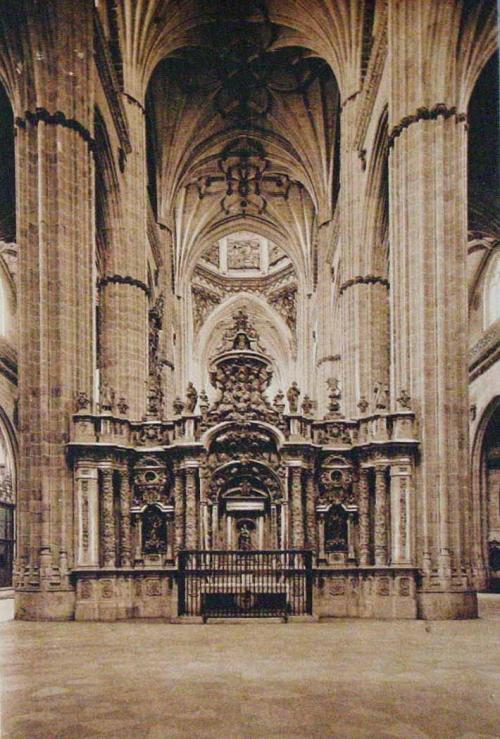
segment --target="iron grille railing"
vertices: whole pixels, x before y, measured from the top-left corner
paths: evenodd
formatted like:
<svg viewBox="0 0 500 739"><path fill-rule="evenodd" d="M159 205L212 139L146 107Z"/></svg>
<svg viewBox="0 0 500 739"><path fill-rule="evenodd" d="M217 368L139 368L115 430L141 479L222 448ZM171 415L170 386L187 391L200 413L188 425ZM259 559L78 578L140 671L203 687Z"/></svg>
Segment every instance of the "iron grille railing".
<svg viewBox="0 0 500 739"><path fill-rule="evenodd" d="M180 616L225 617L287 617L293 615L306 615L312 613L312 552L307 550L200 551L180 551L179 557L178 587Z"/></svg>

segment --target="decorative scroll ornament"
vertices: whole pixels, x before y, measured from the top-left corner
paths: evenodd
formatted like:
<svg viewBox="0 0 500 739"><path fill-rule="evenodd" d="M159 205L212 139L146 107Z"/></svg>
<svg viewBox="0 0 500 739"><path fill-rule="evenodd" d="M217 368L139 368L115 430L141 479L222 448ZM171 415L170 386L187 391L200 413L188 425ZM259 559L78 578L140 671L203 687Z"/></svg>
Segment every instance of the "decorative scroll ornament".
<svg viewBox="0 0 500 739"><path fill-rule="evenodd" d="M297 315L297 289L296 285L286 285L286 286L273 293L269 297L269 302L278 312L284 319L287 325L292 331L296 331Z"/></svg>
<svg viewBox="0 0 500 739"><path fill-rule="evenodd" d="M221 297L212 291L197 285L193 285L192 288L193 302L194 328L197 333L207 317L212 311L221 301Z"/></svg>
<svg viewBox="0 0 500 739"><path fill-rule="evenodd" d="M322 463L319 481L320 499L324 502L335 505L351 506L356 504L356 499L353 487L353 472L351 467L347 465L344 459L335 457L327 457Z"/></svg>
<svg viewBox="0 0 500 739"><path fill-rule="evenodd" d="M141 458L136 464L134 468L133 508L141 508L146 505L155 504L168 505L170 497L168 488L169 476L166 466L153 456L147 456Z"/></svg>
<svg viewBox="0 0 500 739"><path fill-rule="evenodd" d="M141 445L151 446L156 445L164 445L169 443L169 439L168 432L159 424L146 423L141 429L138 436L138 440Z"/></svg>
<svg viewBox="0 0 500 739"><path fill-rule="evenodd" d="M257 333L250 323L248 315L244 309L240 309L233 317L232 326L225 331L221 342L213 359L210 374L211 383L218 391L218 397L208 414L210 422L220 422L226 420L258 420L276 423L278 415L265 396L265 392L270 383L272 376L271 361L260 345Z"/></svg>

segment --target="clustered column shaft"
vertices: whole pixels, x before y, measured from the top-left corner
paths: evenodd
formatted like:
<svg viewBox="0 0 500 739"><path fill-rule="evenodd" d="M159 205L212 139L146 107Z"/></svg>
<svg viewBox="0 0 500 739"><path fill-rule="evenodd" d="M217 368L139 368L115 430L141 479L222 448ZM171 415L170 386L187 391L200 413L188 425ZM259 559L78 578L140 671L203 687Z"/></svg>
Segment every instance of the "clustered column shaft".
<svg viewBox="0 0 500 739"><path fill-rule="evenodd" d="M302 467L291 467L291 502L292 524L292 548L302 548L304 545L304 529L302 503Z"/></svg>
<svg viewBox="0 0 500 739"><path fill-rule="evenodd" d="M122 567L129 567L131 563L131 540L130 517L130 484L128 474L128 470L124 469L121 476L120 497L120 562Z"/></svg>
<svg viewBox="0 0 500 739"><path fill-rule="evenodd" d="M185 511L184 488L184 481L183 470L177 469L175 473L174 489L175 503L175 548L177 553L184 548L184 515Z"/></svg>
<svg viewBox="0 0 500 739"><path fill-rule="evenodd" d="M103 563L105 567L115 567L115 558L116 546L114 520L113 501L113 469L107 468L102 470L102 512L103 534Z"/></svg>
<svg viewBox="0 0 500 739"><path fill-rule="evenodd" d="M358 504L359 508L359 559L361 567L369 565L370 558L369 507L369 482L368 478L369 472L369 468L362 467L360 471L359 484L359 500Z"/></svg>
<svg viewBox="0 0 500 739"><path fill-rule="evenodd" d="M196 469L189 466L186 470L186 487L185 534L186 549L191 550L196 549L198 540L197 531L197 512L196 479Z"/></svg>
<svg viewBox="0 0 500 739"><path fill-rule="evenodd" d="M308 546L314 549L316 548L316 522L315 499L314 474L313 469L307 472L306 485L306 540Z"/></svg>
<svg viewBox="0 0 500 739"><path fill-rule="evenodd" d="M387 496L386 473L386 468L378 465L375 469L375 530L374 534L375 556L375 565L387 565L387 524L386 520L387 516Z"/></svg>

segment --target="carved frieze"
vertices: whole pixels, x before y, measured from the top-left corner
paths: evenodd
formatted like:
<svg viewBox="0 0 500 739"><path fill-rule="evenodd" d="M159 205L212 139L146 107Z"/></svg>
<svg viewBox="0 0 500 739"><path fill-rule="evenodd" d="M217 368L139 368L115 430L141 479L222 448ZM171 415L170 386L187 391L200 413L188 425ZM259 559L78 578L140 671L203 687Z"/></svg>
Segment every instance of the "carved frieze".
<svg viewBox="0 0 500 739"><path fill-rule="evenodd" d="M260 269L260 241L257 239L228 239L227 246L227 265L229 269L241 270L242 269Z"/></svg>

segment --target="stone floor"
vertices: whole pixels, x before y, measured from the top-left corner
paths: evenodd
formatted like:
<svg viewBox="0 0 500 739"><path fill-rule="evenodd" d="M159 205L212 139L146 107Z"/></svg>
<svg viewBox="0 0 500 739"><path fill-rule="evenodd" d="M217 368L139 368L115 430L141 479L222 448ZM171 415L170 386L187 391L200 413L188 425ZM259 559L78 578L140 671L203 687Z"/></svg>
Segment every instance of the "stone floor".
<svg viewBox="0 0 500 739"><path fill-rule="evenodd" d="M36 739L72 737L218 737L405 737L473 738L500 736L499 670L500 596L481 596L481 620L448 622L338 620L326 623L313 624L173 625L157 623L40 623L12 622L0 624L0 663L2 691L1 736Z"/></svg>

